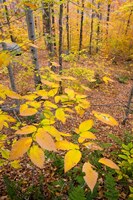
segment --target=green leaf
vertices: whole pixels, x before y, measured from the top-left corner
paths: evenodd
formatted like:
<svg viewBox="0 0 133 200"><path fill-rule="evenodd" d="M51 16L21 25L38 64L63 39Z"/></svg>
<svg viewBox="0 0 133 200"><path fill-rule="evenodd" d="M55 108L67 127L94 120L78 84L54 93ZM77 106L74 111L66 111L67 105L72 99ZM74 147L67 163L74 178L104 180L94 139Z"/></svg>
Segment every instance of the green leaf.
<svg viewBox="0 0 133 200"><path fill-rule="evenodd" d="M70 190L69 195L69 200L86 200L85 196L85 192L83 188L84 187L79 186L77 187L72 188L72 190Z"/></svg>

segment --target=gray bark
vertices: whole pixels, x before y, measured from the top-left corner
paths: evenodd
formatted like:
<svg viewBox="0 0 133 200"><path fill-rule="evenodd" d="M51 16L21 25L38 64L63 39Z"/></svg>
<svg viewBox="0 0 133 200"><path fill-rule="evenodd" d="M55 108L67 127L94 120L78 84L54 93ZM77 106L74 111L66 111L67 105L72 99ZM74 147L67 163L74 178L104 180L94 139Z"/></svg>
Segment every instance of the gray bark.
<svg viewBox="0 0 133 200"><path fill-rule="evenodd" d="M106 23L107 25L106 30L106 34L108 37L108 33L109 29L108 31L109 27L110 15L111 8L111 4L109 3L108 2L107 9L107 16Z"/></svg>
<svg viewBox="0 0 133 200"><path fill-rule="evenodd" d="M133 9L131 9L127 23L125 34L126 36L128 31L130 24L131 18L133 11Z"/></svg>
<svg viewBox="0 0 133 200"><path fill-rule="evenodd" d="M70 36L69 23L69 1L67 0L66 7L67 11L66 20L66 25L67 39L67 49L69 55L70 49Z"/></svg>
<svg viewBox="0 0 133 200"><path fill-rule="evenodd" d="M83 33L83 27L84 13L84 9L83 11L84 7L84 0L82 0L82 9L81 14L80 27L80 32L79 45L79 50L80 52L82 47Z"/></svg>
<svg viewBox="0 0 133 200"><path fill-rule="evenodd" d="M133 86L132 86L131 90L128 101L126 110L125 111L125 117L122 123L124 126L126 122L128 118L128 116L129 115L131 108L130 110L131 106L131 103L133 103L132 101L133 95Z"/></svg>
<svg viewBox="0 0 133 200"><path fill-rule="evenodd" d="M91 21L90 34L90 38L89 51L90 56L92 53L92 45L93 35L94 21L94 14L95 16L94 11L92 8ZM94 0L92 0L92 6L94 4Z"/></svg>
<svg viewBox="0 0 133 200"><path fill-rule="evenodd" d="M32 60L34 67L34 77L35 87L40 87L41 89L41 80L39 68L39 64L38 59L37 50L36 48L31 46L30 48L32 56ZM29 40L31 40L34 44L35 38L36 40L35 31L35 27L33 17L33 12L30 8L26 7L26 19L28 30L28 34Z"/></svg>
<svg viewBox="0 0 133 200"><path fill-rule="evenodd" d="M62 75L62 57L63 43L63 4L61 0L60 1L60 6L59 21L59 74ZM62 94L62 83L60 80L60 82L59 85L60 83L59 94Z"/></svg>
<svg viewBox="0 0 133 200"><path fill-rule="evenodd" d="M12 66L9 64L7 67L10 81L11 88L15 93L17 91L16 88L14 76ZM7 46L6 43L2 42L2 44L3 50L7 50Z"/></svg>

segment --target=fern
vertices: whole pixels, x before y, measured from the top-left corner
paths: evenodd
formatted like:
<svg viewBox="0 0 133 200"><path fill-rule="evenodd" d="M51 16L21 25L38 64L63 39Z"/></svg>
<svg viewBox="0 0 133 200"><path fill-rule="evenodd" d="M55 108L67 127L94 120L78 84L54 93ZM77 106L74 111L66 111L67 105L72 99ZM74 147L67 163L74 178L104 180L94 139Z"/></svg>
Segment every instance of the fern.
<svg viewBox="0 0 133 200"><path fill-rule="evenodd" d="M82 188L80 187L82 186L80 186L73 188L69 193L69 200L86 200L85 195L84 189Z"/></svg>
<svg viewBox="0 0 133 200"><path fill-rule="evenodd" d="M105 197L109 200L118 200L119 194L117 189L116 188L116 183L114 177L113 177L111 172L110 171L107 175L106 173L105 180L105 190L106 188Z"/></svg>

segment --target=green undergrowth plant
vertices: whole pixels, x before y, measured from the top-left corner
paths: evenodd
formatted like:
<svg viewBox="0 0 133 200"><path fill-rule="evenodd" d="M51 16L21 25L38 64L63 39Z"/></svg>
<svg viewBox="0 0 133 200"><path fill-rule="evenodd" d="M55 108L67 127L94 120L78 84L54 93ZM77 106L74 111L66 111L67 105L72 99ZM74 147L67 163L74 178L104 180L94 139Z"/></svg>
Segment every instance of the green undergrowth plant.
<svg viewBox="0 0 133 200"><path fill-rule="evenodd" d="M75 167L81 172L84 173L83 179L92 192L98 180L98 169L101 164L119 170L119 167L111 160L105 157L103 153L103 148L101 148L94 130L94 119L89 119L82 121L75 129L72 125L70 132L68 133L58 130L59 125L66 126L68 118L72 119L73 115L83 117L85 111L89 109L90 103L87 99L87 95L83 95L74 91L72 88L63 88L63 94L58 94L60 82L63 82L64 80L75 81L74 77L68 76L60 76L51 72L48 81L46 77L42 77L43 88L30 93L23 96L10 90L6 87L0 84L0 96L3 100L2 104L7 97L13 99L18 99L20 103L19 114L22 122L18 125L18 121L3 111L0 112L1 132L2 132L4 127L11 129L10 123L17 123L14 135L14 139L5 159L4 157L5 165L15 161L19 163L21 158L26 154L34 165L40 169L44 168L45 161L49 156L48 152L62 155L64 164L64 172L66 176L69 171ZM117 126L118 122L113 117L108 114L98 112L93 110L92 113L95 118L111 126ZM55 166L62 165L62 161L53 155ZM60 167L60 173L62 173L62 167ZM5 149L4 142L2 148ZM27 117L31 119L27 121ZM96 151L101 153L96 153ZM8 141L7 137L6 141ZM2 152L1 154L3 158Z"/></svg>
<svg viewBox="0 0 133 200"><path fill-rule="evenodd" d="M114 175L114 172L109 171L109 172L105 174L105 180L104 184L105 190L105 197L109 200L118 200L119 198L119 193L117 189L116 188L116 178L112 175Z"/></svg>
<svg viewBox="0 0 133 200"><path fill-rule="evenodd" d="M42 186L42 179L40 176L39 180L39 184L37 185L33 185L28 187L27 189L23 190L22 184L21 181L15 181L11 180L8 176L4 176L3 178L4 180L5 186L6 184L7 193L10 199L13 200L24 200L28 199L37 200L44 200L45 198L44 191L43 193Z"/></svg>
<svg viewBox="0 0 133 200"><path fill-rule="evenodd" d="M119 172L118 170L117 172L118 176L118 180L123 183L124 183L125 187L127 187L127 192L129 192L129 198L127 199L132 199L133 195L131 194L133 193L132 186L131 188L133 181L132 183L133 177L133 142L132 142L125 144L123 142L122 146L121 151L118 156L118 161L117 161L120 168Z"/></svg>

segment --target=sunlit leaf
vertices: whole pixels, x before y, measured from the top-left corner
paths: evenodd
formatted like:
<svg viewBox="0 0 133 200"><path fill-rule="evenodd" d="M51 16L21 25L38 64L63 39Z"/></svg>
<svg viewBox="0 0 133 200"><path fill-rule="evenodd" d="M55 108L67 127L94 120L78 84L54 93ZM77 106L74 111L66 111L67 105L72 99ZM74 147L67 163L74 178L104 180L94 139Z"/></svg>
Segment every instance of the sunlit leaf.
<svg viewBox="0 0 133 200"><path fill-rule="evenodd" d="M81 108L82 107L84 109L86 109L90 107L90 102L89 102L86 100L81 100L83 101L79 104Z"/></svg>
<svg viewBox="0 0 133 200"><path fill-rule="evenodd" d="M30 149L29 156L32 162L38 167L42 169L44 166L45 157L44 156L44 151L36 145L33 145Z"/></svg>
<svg viewBox="0 0 133 200"><path fill-rule="evenodd" d="M38 129L34 126L32 125L26 125L28 126L23 127L19 130L16 131L15 134L23 134L21 135L25 134L29 134L34 132Z"/></svg>
<svg viewBox="0 0 133 200"><path fill-rule="evenodd" d="M83 116L84 112L85 112L84 109L79 106L75 106L75 109L78 115L79 114L81 116Z"/></svg>
<svg viewBox="0 0 133 200"><path fill-rule="evenodd" d="M24 104L20 106L20 115L23 116L30 116L35 115L38 111L34 108L29 108L28 105Z"/></svg>
<svg viewBox="0 0 133 200"><path fill-rule="evenodd" d="M32 101L27 101L26 104L37 109L39 109L41 107L41 103L40 102Z"/></svg>
<svg viewBox="0 0 133 200"><path fill-rule="evenodd" d="M96 139L96 137L92 132L86 131L81 133L79 139L78 137L78 142L81 143L86 139Z"/></svg>
<svg viewBox="0 0 133 200"><path fill-rule="evenodd" d="M56 89L51 89L48 93L48 95L49 97L53 97L57 94L58 90L58 88L54 88Z"/></svg>
<svg viewBox="0 0 133 200"><path fill-rule="evenodd" d="M118 164L117 166L112 160L106 158L102 158L97 162L99 162L113 169L119 170Z"/></svg>
<svg viewBox="0 0 133 200"><path fill-rule="evenodd" d="M61 99L61 97L59 96L55 96L55 103L59 103L59 102Z"/></svg>
<svg viewBox="0 0 133 200"><path fill-rule="evenodd" d="M21 95L17 94L17 93L12 91L8 91L6 94L7 96L13 99L21 99Z"/></svg>
<svg viewBox="0 0 133 200"><path fill-rule="evenodd" d="M85 146L89 149L93 151L96 150L103 150L100 146L93 142L87 142L83 144Z"/></svg>
<svg viewBox="0 0 133 200"><path fill-rule="evenodd" d="M64 80L73 80L71 81L76 80L74 77L69 76L65 77L67 76L61 76L61 79Z"/></svg>
<svg viewBox="0 0 133 200"><path fill-rule="evenodd" d="M112 126L118 126L118 122L111 116L109 114L101 113L96 111L92 111L92 112L96 118L105 123Z"/></svg>
<svg viewBox="0 0 133 200"><path fill-rule="evenodd" d="M115 82L113 80L106 76L105 76L102 78L106 85L107 84L109 83L107 82Z"/></svg>
<svg viewBox="0 0 133 200"><path fill-rule="evenodd" d="M40 128L36 134L36 139L37 143L41 146L41 148L51 151L56 151L56 146L54 141L52 137L51 138L51 134L50 136L46 131L45 132L43 128Z"/></svg>
<svg viewBox="0 0 133 200"><path fill-rule="evenodd" d="M0 53L0 68L3 67L7 67L9 65L10 61L11 58L9 53L5 52L1 52L3 53Z"/></svg>
<svg viewBox="0 0 133 200"><path fill-rule="evenodd" d="M55 140L62 140L62 138L59 131L53 126L44 126L43 129L44 130L54 137L57 139Z"/></svg>
<svg viewBox="0 0 133 200"><path fill-rule="evenodd" d="M83 122L79 125L79 130L80 132L84 132L91 129L94 124L93 120L87 120Z"/></svg>
<svg viewBox="0 0 133 200"><path fill-rule="evenodd" d="M36 5L29 2L25 2L24 5L31 8L32 9L36 9L38 7Z"/></svg>
<svg viewBox="0 0 133 200"><path fill-rule="evenodd" d="M63 109L62 108L58 108L55 113L55 117L59 120L63 122L61 123L65 123L66 121L66 116Z"/></svg>
<svg viewBox="0 0 133 200"><path fill-rule="evenodd" d="M21 160L15 160L11 162L10 161L10 165L14 168L17 169L21 168L20 161Z"/></svg>
<svg viewBox="0 0 133 200"><path fill-rule="evenodd" d="M45 90L40 90L36 91L36 94L39 96L47 98L48 96L48 92Z"/></svg>
<svg viewBox="0 0 133 200"><path fill-rule="evenodd" d="M30 101L32 101L38 97L36 94L28 94L30 95L25 95L21 97L24 99Z"/></svg>
<svg viewBox="0 0 133 200"><path fill-rule="evenodd" d="M32 142L32 138L30 137L24 137L26 138L22 138L17 141L13 146L11 151L10 154L9 160L15 160L23 156L23 154L25 154L28 150L30 147Z"/></svg>
<svg viewBox="0 0 133 200"><path fill-rule="evenodd" d="M57 141L56 144L56 148L58 149L65 150L78 149L79 149L79 146L76 144L69 142L67 140L63 140L61 141Z"/></svg>
<svg viewBox="0 0 133 200"><path fill-rule="evenodd" d="M46 126L47 125L51 125L55 123L55 120L51 118L52 119L44 119L41 121L41 125Z"/></svg>
<svg viewBox="0 0 133 200"><path fill-rule="evenodd" d="M66 87L65 92L68 96L70 98L74 98L75 94L75 92L71 89L67 88Z"/></svg>
<svg viewBox="0 0 133 200"><path fill-rule="evenodd" d="M93 192L93 190L97 182L98 177L98 173L94 170L93 170L92 166L93 167L89 162L85 162L83 166L82 172L86 173L85 174L84 179L89 188L90 188L91 192Z"/></svg>
<svg viewBox="0 0 133 200"><path fill-rule="evenodd" d="M78 150L74 150L76 149L68 151L65 155L64 162L64 171L66 172L70 170L72 168L77 165L77 164L80 160L82 155L80 151Z"/></svg>
<svg viewBox="0 0 133 200"><path fill-rule="evenodd" d="M47 80L42 80L44 79L41 80L43 84L53 88L58 88L59 86L57 83L51 82Z"/></svg>
<svg viewBox="0 0 133 200"><path fill-rule="evenodd" d="M45 101L43 105L45 107L52 108L56 109L57 107L57 105L52 103L53 102L47 101Z"/></svg>
<svg viewBox="0 0 133 200"><path fill-rule="evenodd" d="M1 152L2 158L8 159L9 157L10 151L7 149L1 149L0 152Z"/></svg>
<svg viewBox="0 0 133 200"><path fill-rule="evenodd" d="M4 101L0 101L0 105L4 103Z"/></svg>

